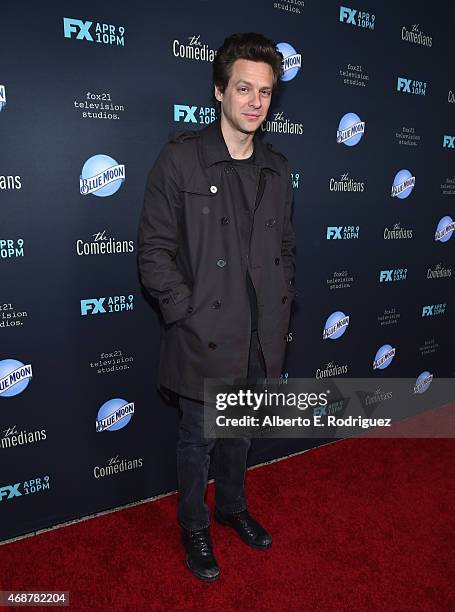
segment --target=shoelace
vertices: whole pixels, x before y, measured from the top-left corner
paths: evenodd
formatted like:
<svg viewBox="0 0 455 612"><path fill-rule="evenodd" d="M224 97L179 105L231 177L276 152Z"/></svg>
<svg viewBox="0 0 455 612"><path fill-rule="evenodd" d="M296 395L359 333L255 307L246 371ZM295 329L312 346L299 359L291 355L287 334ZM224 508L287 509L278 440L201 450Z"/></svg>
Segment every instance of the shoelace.
<svg viewBox="0 0 455 612"><path fill-rule="evenodd" d="M248 516L249 515L243 512L235 515L235 519L240 523L245 531L251 535L254 535L256 530L255 525L252 518Z"/></svg>
<svg viewBox="0 0 455 612"><path fill-rule="evenodd" d="M202 554L212 554L210 539L201 531L194 531L196 532L191 532L190 537L192 545Z"/></svg>

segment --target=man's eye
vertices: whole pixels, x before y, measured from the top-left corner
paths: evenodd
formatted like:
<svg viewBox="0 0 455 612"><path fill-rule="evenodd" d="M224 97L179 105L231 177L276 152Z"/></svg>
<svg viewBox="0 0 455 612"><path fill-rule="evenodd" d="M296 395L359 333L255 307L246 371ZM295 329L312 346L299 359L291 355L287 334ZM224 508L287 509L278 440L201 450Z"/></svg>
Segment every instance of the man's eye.
<svg viewBox="0 0 455 612"><path fill-rule="evenodd" d="M241 87L240 86L239 91L244 92L248 91L247 90L247 87Z"/></svg>
<svg viewBox="0 0 455 612"><path fill-rule="evenodd" d="M264 90L261 92L264 96L268 96L266 97L270 96L270 93L272 93L268 90Z"/></svg>

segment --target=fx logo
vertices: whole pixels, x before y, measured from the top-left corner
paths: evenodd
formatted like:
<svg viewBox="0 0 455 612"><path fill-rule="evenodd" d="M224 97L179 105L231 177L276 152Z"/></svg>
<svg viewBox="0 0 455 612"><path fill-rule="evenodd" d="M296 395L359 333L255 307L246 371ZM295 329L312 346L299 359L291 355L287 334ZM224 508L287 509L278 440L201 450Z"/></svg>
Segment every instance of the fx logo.
<svg viewBox="0 0 455 612"><path fill-rule="evenodd" d="M64 37L68 38L72 38L73 33L77 33L76 39L81 40L93 41L93 38L89 32L89 30L93 22L89 21L85 22L77 19L67 18L63 18L64 33Z"/></svg>
<svg viewBox="0 0 455 612"><path fill-rule="evenodd" d="M455 148L455 136L445 135L444 134L443 141L443 147L446 148Z"/></svg>
<svg viewBox="0 0 455 612"><path fill-rule="evenodd" d="M434 316L441 315L445 314L446 303L440 303L440 304L424 306L422 310L422 317L427 316Z"/></svg>
<svg viewBox="0 0 455 612"><path fill-rule="evenodd" d="M328 226L327 229L326 238L327 240L334 239L342 239L341 233L342 227L343 226L337 226L339 227L333 226Z"/></svg>
<svg viewBox="0 0 455 612"><path fill-rule="evenodd" d="M386 282L394 280L392 278L393 269L391 270L381 270L380 273L380 282Z"/></svg>
<svg viewBox="0 0 455 612"><path fill-rule="evenodd" d="M90 314L94 315L100 313L105 313L106 311L103 305L105 298L104 297L100 298L85 299L80 301L81 309L81 315L84 316Z"/></svg>
<svg viewBox="0 0 455 612"><path fill-rule="evenodd" d="M195 106L179 105L175 104L174 107L174 121L179 122L183 116L183 122L190 122L197 123L197 118L196 120L195 114L197 107Z"/></svg>
<svg viewBox="0 0 455 612"><path fill-rule="evenodd" d="M348 8L349 7L340 6L340 14L339 19L341 22L345 22L349 24L356 25L357 25L354 17L356 16L357 10Z"/></svg>
<svg viewBox="0 0 455 612"><path fill-rule="evenodd" d="M9 486L11 485L0 487L0 501L3 501L3 498L10 499L17 496L22 496L22 493L18 490L20 485L20 483L16 483L15 485Z"/></svg>
<svg viewBox="0 0 455 612"><path fill-rule="evenodd" d="M397 91L402 91L406 93L411 93L410 87L412 80L413 79L408 79L400 77L398 77L397 82Z"/></svg>

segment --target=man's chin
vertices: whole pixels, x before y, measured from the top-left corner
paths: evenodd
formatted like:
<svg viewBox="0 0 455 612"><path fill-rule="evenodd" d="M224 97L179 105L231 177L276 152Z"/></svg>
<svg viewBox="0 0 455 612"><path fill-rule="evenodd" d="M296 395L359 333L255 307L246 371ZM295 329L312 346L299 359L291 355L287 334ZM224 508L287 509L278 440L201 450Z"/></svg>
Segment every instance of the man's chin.
<svg viewBox="0 0 455 612"><path fill-rule="evenodd" d="M246 134L254 134L262 124L264 120L261 118L256 121L252 122L242 122L241 129L242 132Z"/></svg>

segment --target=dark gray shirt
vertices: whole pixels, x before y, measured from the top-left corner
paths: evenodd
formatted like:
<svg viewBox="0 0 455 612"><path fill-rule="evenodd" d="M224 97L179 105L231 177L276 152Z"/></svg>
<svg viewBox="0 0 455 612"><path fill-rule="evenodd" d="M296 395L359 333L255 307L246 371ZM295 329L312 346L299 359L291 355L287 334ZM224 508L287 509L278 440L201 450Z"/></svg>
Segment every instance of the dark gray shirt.
<svg viewBox="0 0 455 612"><path fill-rule="evenodd" d="M232 163L240 182L242 196L251 211L254 211L260 169L254 163L255 157L254 152L248 159L232 159ZM251 313L251 331L257 331L257 324L258 318L256 293L248 270L247 269L246 278L247 290L249 298Z"/></svg>

